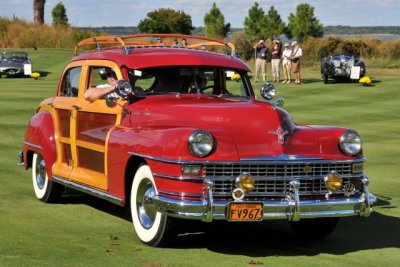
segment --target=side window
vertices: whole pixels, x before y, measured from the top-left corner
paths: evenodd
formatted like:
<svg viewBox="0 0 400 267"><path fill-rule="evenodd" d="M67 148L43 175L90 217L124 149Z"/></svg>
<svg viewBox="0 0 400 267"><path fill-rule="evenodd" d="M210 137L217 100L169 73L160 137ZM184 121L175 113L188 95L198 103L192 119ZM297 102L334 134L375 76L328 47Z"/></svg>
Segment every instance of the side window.
<svg viewBox="0 0 400 267"><path fill-rule="evenodd" d="M224 79L223 83L225 83L226 93L236 96L243 97L247 96L245 81L244 77L241 76L243 75L239 73L232 70L224 70L222 76Z"/></svg>
<svg viewBox="0 0 400 267"><path fill-rule="evenodd" d="M89 83L89 87L96 87L100 85L107 84L107 71L108 73L111 69L107 67L97 66L92 66L94 67L90 67L90 71L89 80L88 85Z"/></svg>
<svg viewBox="0 0 400 267"><path fill-rule="evenodd" d="M65 72L62 82L62 88L61 86L60 96L75 97L78 95L79 86L81 74L81 67L76 67L70 69Z"/></svg>

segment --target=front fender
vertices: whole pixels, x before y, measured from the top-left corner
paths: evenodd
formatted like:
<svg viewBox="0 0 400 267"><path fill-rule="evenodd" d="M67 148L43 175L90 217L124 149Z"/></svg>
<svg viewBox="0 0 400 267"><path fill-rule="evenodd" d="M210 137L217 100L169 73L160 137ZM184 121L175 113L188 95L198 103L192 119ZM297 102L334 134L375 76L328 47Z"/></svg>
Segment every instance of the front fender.
<svg viewBox="0 0 400 267"><path fill-rule="evenodd" d="M57 154L56 155L55 135L53 119L49 111L42 111L35 114L31 119L28 124L27 129L25 133L23 150L24 156L24 165L26 169L31 167L31 156L33 152L39 153L43 156L46 163L46 170L49 178L51 181L52 167L56 160Z"/></svg>
<svg viewBox="0 0 400 267"><path fill-rule="evenodd" d="M126 170L129 169L128 163L133 164L130 160L133 156L138 160L145 160L153 170L157 169L153 162L168 162L197 161L202 160L206 161L211 160L239 160L239 158L234 139L222 132L215 130L216 131L209 130L217 141L217 147L214 153L207 157L203 158L199 158L191 155L187 146L187 141L191 133L199 128L191 127L159 128L138 129L133 128L115 127L110 135L107 149L108 183L109 189L109 193L123 198L125 191L125 178L130 179L126 174ZM171 173L177 171L173 168L171 169L164 169L163 173Z"/></svg>

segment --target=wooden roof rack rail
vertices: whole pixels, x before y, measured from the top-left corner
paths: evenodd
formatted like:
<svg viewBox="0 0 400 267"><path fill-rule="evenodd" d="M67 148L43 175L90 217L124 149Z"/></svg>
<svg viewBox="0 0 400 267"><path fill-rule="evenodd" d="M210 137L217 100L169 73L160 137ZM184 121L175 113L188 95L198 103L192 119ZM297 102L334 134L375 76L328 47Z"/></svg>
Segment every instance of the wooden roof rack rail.
<svg viewBox="0 0 400 267"><path fill-rule="evenodd" d="M169 47L173 46L173 41L176 40L176 41L185 39L187 43L185 47L195 49L206 49L206 47L215 46L227 47L231 51L231 56L235 57L235 47L233 43L227 42L224 40L214 39L201 36L177 34L136 34L134 35L127 35L118 37L110 36L101 36L88 38L79 42L74 51L77 56L79 47L87 46L91 46L95 45L97 50L101 49L100 45L104 45L118 47L123 47L125 54L129 54L128 47ZM176 47L184 47L178 44ZM160 40L160 42L156 41Z"/></svg>
<svg viewBox="0 0 400 267"><path fill-rule="evenodd" d="M112 36L98 36L96 37L91 37L83 40L78 43L75 47L74 51L74 55L77 56L79 48L85 46L91 46L95 45L97 50L101 50L101 45L113 45L118 47L122 47L125 53L128 54L128 51L126 46L124 42L121 38Z"/></svg>

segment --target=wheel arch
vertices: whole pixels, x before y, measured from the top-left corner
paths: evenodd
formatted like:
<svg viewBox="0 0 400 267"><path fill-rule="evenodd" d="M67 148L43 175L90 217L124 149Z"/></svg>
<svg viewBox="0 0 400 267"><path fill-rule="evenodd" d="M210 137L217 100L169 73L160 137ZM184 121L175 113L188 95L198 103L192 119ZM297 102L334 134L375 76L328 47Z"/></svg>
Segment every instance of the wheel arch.
<svg viewBox="0 0 400 267"><path fill-rule="evenodd" d="M139 167L143 164L147 164L146 160L144 158L137 156L131 156L128 160L126 165L125 174L124 184L125 196L125 206L129 205L130 201L126 201L130 199L130 198L132 182L133 182L134 176Z"/></svg>

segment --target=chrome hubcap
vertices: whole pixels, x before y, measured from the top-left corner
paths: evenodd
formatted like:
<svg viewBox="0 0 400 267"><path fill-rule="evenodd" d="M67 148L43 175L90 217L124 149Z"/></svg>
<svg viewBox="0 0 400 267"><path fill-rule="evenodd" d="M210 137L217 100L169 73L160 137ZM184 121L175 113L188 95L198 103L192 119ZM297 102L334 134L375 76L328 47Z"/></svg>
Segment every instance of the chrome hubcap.
<svg viewBox="0 0 400 267"><path fill-rule="evenodd" d="M144 228L148 229L152 227L157 213L154 205L152 200L155 195L155 190L151 180L146 178L141 181L138 187L136 198L136 206L140 222Z"/></svg>
<svg viewBox="0 0 400 267"><path fill-rule="evenodd" d="M43 189L43 188L45 184L46 175L45 164L43 157L41 155L37 155L36 168L36 181L38 188Z"/></svg>

